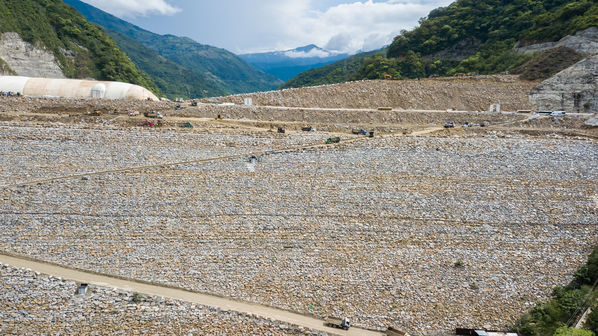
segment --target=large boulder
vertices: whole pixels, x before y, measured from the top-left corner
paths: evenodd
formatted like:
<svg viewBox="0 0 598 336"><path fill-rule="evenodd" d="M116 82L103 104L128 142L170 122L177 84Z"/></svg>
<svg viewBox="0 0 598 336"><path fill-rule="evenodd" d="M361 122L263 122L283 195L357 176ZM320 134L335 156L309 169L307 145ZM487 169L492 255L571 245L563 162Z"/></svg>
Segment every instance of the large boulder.
<svg viewBox="0 0 598 336"><path fill-rule="evenodd" d="M588 119L585 123L586 126L594 127L598 127L598 115L594 115L592 118Z"/></svg>

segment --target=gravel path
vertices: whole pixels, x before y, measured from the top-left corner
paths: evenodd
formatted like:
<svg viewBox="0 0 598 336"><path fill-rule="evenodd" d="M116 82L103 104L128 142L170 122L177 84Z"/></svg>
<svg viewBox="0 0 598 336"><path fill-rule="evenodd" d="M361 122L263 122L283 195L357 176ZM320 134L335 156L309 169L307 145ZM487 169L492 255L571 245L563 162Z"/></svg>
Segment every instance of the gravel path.
<svg viewBox="0 0 598 336"><path fill-rule="evenodd" d="M78 283L58 277L45 275L35 271L0 264L0 277L3 289L0 298L0 322L0 333L4 335L74 334L117 335L157 335L172 334L207 335L326 335L326 333L308 330L304 328L233 311L214 308L174 299L170 297L145 295L134 288L127 290L90 285L85 295L76 295Z"/></svg>

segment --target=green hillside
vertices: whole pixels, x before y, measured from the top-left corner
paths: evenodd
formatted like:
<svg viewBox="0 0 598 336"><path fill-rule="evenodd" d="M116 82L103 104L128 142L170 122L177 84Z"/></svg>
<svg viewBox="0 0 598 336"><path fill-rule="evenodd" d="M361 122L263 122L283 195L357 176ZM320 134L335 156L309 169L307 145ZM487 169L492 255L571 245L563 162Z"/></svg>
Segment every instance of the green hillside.
<svg viewBox="0 0 598 336"><path fill-rule="evenodd" d="M99 80L122 81L142 85L157 94L161 92L148 76L139 70L123 52L118 48L117 44L98 27L88 21L71 7L66 5L60 0L2 0L0 4L0 32L17 32L25 41L52 51L65 75L70 78L94 78ZM65 49L74 52L74 57L65 56Z"/></svg>
<svg viewBox="0 0 598 336"><path fill-rule="evenodd" d="M453 75L459 72L476 72L488 74L506 71L527 61L527 57L512 50L517 41L524 45L549 41L555 41L565 36L598 24L598 2L588 0L554 0L546 1L524 0L459 0L446 7L436 9L429 13L428 17L420 21L420 27L396 37L388 50L388 58L398 58L404 71L400 74L410 78L433 75ZM417 66L423 71L418 71Z"/></svg>
<svg viewBox="0 0 598 336"><path fill-rule="evenodd" d="M157 54L132 38L116 32L107 30L107 32L130 58L135 60L138 67L143 71L150 75L158 87L171 99L178 97L197 98L208 96L208 94L215 95L226 95L226 90L221 87L215 86L214 82L207 81L200 75L164 57Z"/></svg>
<svg viewBox="0 0 598 336"><path fill-rule="evenodd" d="M74 7L89 20L105 28L109 34L116 32L129 37L148 48L157 54L199 75L206 84L201 87L201 92L207 92L208 97L226 94L271 90L283 83L272 75L267 74L244 61L234 54L226 50L198 43L189 38L170 35L159 35L148 31L120 19L78 0L63 0L68 4ZM147 59L140 59L138 53L128 53L129 57L138 65L144 62L146 67L151 66L147 63ZM170 82L171 78L161 76L154 71L152 77L157 82L161 81ZM122 49L127 47L121 44ZM122 40L116 37L115 40Z"/></svg>
<svg viewBox="0 0 598 336"><path fill-rule="evenodd" d="M386 53L386 49L381 49L379 50L357 54L331 64L322 67L309 70L304 72L289 80L280 87L282 89L331 84L345 82L351 79L363 65L364 61L370 57L377 55L383 55Z"/></svg>
<svg viewBox="0 0 598 336"><path fill-rule="evenodd" d="M343 61L338 62L334 65L305 72L285 83L282 87L296 87L323 84L330 84L348 80L369 79L380 79L389 74L396 78L417 78L433 76L450 76L460 73L468 73L493 74L515 70L528 78L540 79L555 73L571 62L579 59L579 55L571 50L559 51L557 61L549 62L553 54L548 52L543 55L526 55L516 52L513 47L518 43L523 46L541 42L556 41L567 35L598 25L598 2L594 0L458 0L448 6L435 9L425 18L421 19L417 28L407 31L396 37L388 49L386 57L375 55L369 58L363 58L357 55L359 68L346 71L339 66Z"/></svg>

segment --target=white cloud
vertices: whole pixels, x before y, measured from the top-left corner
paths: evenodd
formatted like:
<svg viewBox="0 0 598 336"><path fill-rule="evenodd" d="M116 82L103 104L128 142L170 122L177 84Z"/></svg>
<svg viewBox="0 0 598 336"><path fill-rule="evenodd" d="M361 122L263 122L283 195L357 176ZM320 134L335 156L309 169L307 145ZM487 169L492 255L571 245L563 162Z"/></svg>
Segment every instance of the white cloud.
<svg viewBox="0 0 598 336"><path fill-rule="evenodd" d="M351 53L361 50L372 50L391 43L393 38L403 29L411 29L417 26L419 18L426 16L432 9L450 4L453 0L261 0L255 1L235 0L82 0L152 31L162 34L172 34L191 37L198 42L222 47L237 53L248 53L287 50L310 44L315 44L337 53ZM164 16L177 13L174 17Z"/></svg>
<svg viewBox="0 0 598 336"><path fill-rule="evenodd" d="M331 56L331 53L318 49L312 49L307 52L303 51L288 51L284 53L286 57L295 58L309 58L316 57L323 58Z"/></svg>
<svg viewBox="0 0 598 336"><path fill-rule="evenodd" d="M269 14L270 22L277 35L285 37L275 42L278 49L291 48L306 44L313 43L333 51L350 53L362 50L370 50L378 48L390 43L400 30L414 28L420 18L426 16L432 9L450 4L452 0L421 1L416 0L358 1L336 5L324 10L315 10L316 2L309 0L292 0L288 1L277 1L269 3L264 10ZM254 46L263 49L268 46ZM264 43L271 42L265 39Z"/></svg>
<svg viewBox="0 0 598 336"><path fill-rule="evenodd" d="M144 16L152 14L173 15L181 10L169 4L164 0L81 0L93 6L120 17Z"/></svg>

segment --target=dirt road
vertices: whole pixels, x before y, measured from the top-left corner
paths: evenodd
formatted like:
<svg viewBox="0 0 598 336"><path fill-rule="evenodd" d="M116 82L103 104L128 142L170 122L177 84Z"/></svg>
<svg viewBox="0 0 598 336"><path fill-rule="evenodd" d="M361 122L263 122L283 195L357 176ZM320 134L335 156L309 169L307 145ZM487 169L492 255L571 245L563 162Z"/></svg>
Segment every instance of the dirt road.
<svg viewBox="0 0 598 336"><path fill-rule="evenodd" d="M222 297L194 292L181 289L140 282L115 277L77 270L20 257L11 256L0 253L0 262L19 268L27 268L40 273L56 276L66 280L129 291L147 295L157 296L194 303L217 308L223 310L229 310L258 316L321 331L339 335L382 335L382 333L354 327L347 331L326 327L320 319L284 310L257 304L239 301Z"/></svg>

